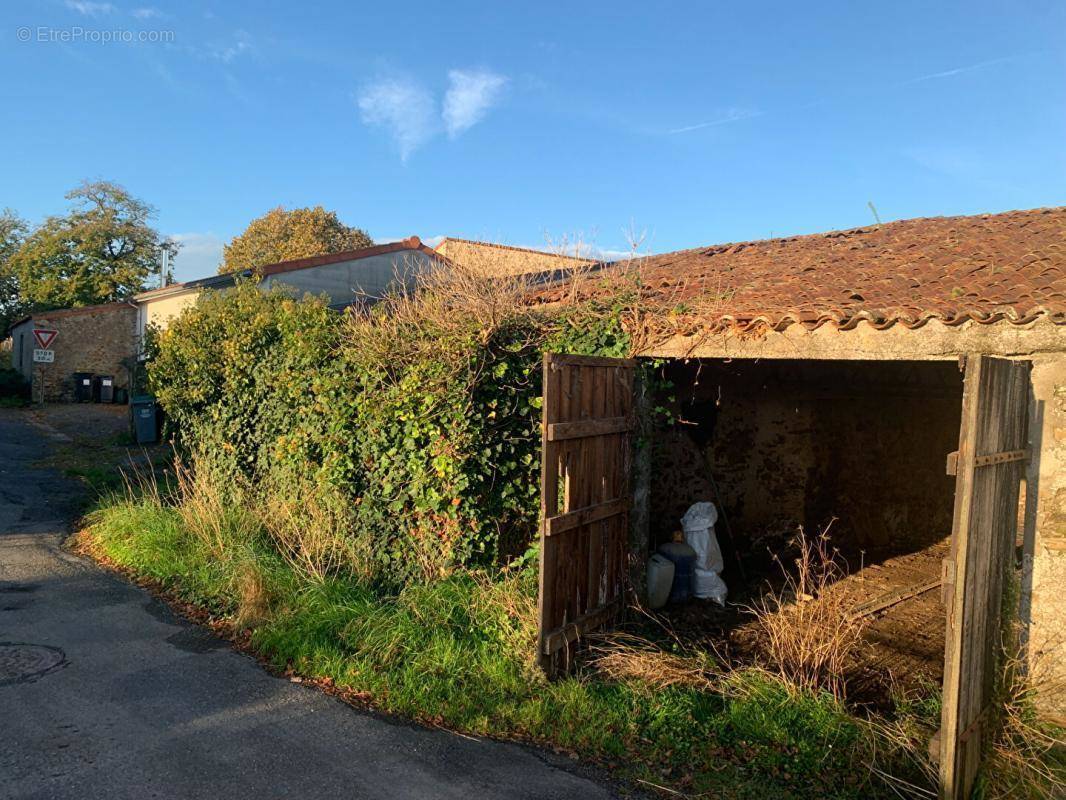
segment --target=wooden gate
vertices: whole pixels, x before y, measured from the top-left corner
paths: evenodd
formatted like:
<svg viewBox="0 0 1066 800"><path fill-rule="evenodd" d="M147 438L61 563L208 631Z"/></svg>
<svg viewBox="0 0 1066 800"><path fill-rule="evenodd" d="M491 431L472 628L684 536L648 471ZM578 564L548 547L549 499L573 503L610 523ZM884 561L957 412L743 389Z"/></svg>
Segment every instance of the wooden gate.
<svg viewBox="0 0 1066 800"><path fill-rule="evenodd" d="M947 620L940 760L940 793L945 800L962 800L970 797L983 749L1000 642L1003 594L1011 573L1018 522L1019 489L1026 457L1030 364L983 356L969 356L966 361L959 451L950 457L949 468L957 475L951 557L945 561L944 580Z"/></svg>
<svg viewBox="0 0 1066 800"><path fill-rule="evenodd" d="M609 624L623 607L629 534L631 433L633 429L633 381L635 360L545 354L543 368L543 395L539 617L539 661L550 675L568 667L576 641L583 635Z"/></svg>

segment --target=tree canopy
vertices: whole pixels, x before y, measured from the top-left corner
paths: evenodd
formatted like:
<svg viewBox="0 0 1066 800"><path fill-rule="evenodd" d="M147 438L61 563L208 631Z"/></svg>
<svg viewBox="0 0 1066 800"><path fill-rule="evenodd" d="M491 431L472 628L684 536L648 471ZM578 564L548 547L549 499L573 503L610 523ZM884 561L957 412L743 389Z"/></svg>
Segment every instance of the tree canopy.
<svg viewBox="0 0 1066 800"><path fill-rule="evenodd" d="M288 210L279 206L252 221L243 233L233 239L224 249L223 262L218 270L221 274L304 257L342 252L371 246L373 242L365 231L345 225L333 211L328 211L321 206Z"/></svg>
<svg viewBox="0 0 1066 800"><path fill-rule="evenodd" d="M19 249L28 229L27 225L12 209L4 209L0 214L0 339L4 336L9 326L25 314L25 305L20 295L18 281L10 266L11 256Z"/></svg>
<svg viewBox="0 0 1066 800"><path fill-rule="evenodd" d="M65 196L72 203L67 215L49 217L35 230L22 240L7 262L8 272L17 285L18 299L24 307L31 310L89 305L123 300L144 289L147 278L158 271L162 251L177 254L178 244L162 237L149 223L156 213L152 206L136 198L118 183L86 181Z"/></svg>

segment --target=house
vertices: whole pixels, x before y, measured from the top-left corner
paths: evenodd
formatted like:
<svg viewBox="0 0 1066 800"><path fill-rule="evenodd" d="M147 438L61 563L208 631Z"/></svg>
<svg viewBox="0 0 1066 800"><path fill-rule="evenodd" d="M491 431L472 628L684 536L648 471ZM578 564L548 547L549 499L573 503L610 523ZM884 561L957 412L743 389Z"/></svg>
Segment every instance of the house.
<svg viewBox="0 0 1066 800"><path fill-rule="evenodd" d="M12 365L33 382L37 393L43 375L46 401L68 401L74 398L75 373L109 376L116 388L129 388L132 383L131 373L148 325L164 328L206 290L225 291L240 278L255 279L263 289L281 286L297 295L325 295L333 307L342 308L361 303L373 303L397 288L411 289L419 276L443 260L440 255L413 236L401 241L333 254L303 258L167 286L137 294L130 302L41 312L18 322L12 329ZM60 331L56 338L54 363L33 368L33 327L45 327Z"/></svg>
<svg viewBox="0 0 1066 800"><path fill-rule="evenodd" d="M436 248L436 252L451 262L473 270L483 270L499 276L540 275L567 272L597 266L595 259L459 238L447 237Z"/></svg>
<svg viewBox="0 0 1066 800"><path fill-rule="evenodd" d="M254 269L175 284L140 293L133 298L138 308L138 335L142 336L147 325L163 328L205 290L223 290L234 285L237 278L256 278L263 289L284 285L297 294L326 295L333 307L342 308L359 303L372 303L398 287L412 287L418 275L426 271L439 261L439 255L415 235L401 241L350 251L298 259L261 266Z"/></svg>
<svg viewBox="0 0 1066 800"><path fill-rule="evenodd" d="M129 388L135 356L138 310L131 302L113 303L35 313L15 323L10 330L12 345L11 357L12 367L22 373L31 383L35 399L43 396L46 401L72 401L75 393L75 373L108 376L115 388ZM34 350L39 348L32 333L34 329L55 330L57 334L48 349L54 353L54 362L39 364L34 363Z"/></svg>
<svg viewBox="0 0 1066 800"><path fill-rule="evenodd" d="M647 257L634 264L606 266L596 279L539 290L534 302L549 304L603 295L619 284L631 286L637 355L656 359L667 391L648 398L648 386L632 396L617 389L632 384L635 362L559 355L545 361L545 504L541 600L542 664L567 651L574 637L609 620L621 572L605 573L610 557L568 570L590 534L610 552L612 534L626 547L626 527L607 524L632 514L635 552L642 556L669 535L688 504L704 499L716 502L730 590L756 591L758 557L786 555L788 534L800 526L813 535L826 528L852 568L846 586L864 600L854 608L870 616L871 648L883 668L943 682L943 715L939 746L942 797L967 797L979 762L997 670L1001 597L1018 596L1022 644L1043 713L1066 720L1066 696L1050 688L1066 685L1066 265L1066 206L968 217L915 219L828 233L708 246ZM645 443L630 459L630 408L669 406L673 416L641 433ZM576 387L611 385L613 408L596 409ZM567 478L566 498L554 498L557 472Z"/></svg>

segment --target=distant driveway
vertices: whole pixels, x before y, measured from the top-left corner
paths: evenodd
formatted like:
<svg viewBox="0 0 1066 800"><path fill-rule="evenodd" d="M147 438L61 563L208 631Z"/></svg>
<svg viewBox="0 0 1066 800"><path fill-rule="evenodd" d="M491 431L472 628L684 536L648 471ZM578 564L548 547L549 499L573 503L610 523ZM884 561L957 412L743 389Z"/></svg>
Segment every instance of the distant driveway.
<svg viewBox="0 0 1066 800"><path fill-rule="evenodd" d="M46 457L51 440L60 436L29 424L26 412L0 410L0 798L138 798L219 798L223 800L283 798L459 798L466 800L501 798L609 798L614 792L568 760L521 746L472 739L358 711L314 689L272 676L207 630L184 621L149 594L60 549L81 497L80 485L34 463Z"/></svg>

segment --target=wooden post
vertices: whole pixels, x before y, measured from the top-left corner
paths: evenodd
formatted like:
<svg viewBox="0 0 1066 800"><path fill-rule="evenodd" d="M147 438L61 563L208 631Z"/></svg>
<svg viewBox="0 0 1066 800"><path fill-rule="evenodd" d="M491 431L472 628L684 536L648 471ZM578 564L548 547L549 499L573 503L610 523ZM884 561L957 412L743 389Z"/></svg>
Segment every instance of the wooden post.
<svg viewBox="0 0 1066 800"><path fill-rule="evenodd" d="M629 548L630 567L629 574L632 590L643 604L646 600L646 569L649 552L650 520L650 501L653 437L652 400L648 383L641 371L636 372L634 384L634 415L636 419L637 433L633 450L632 489L633 496L632 503Z"/></svg>

